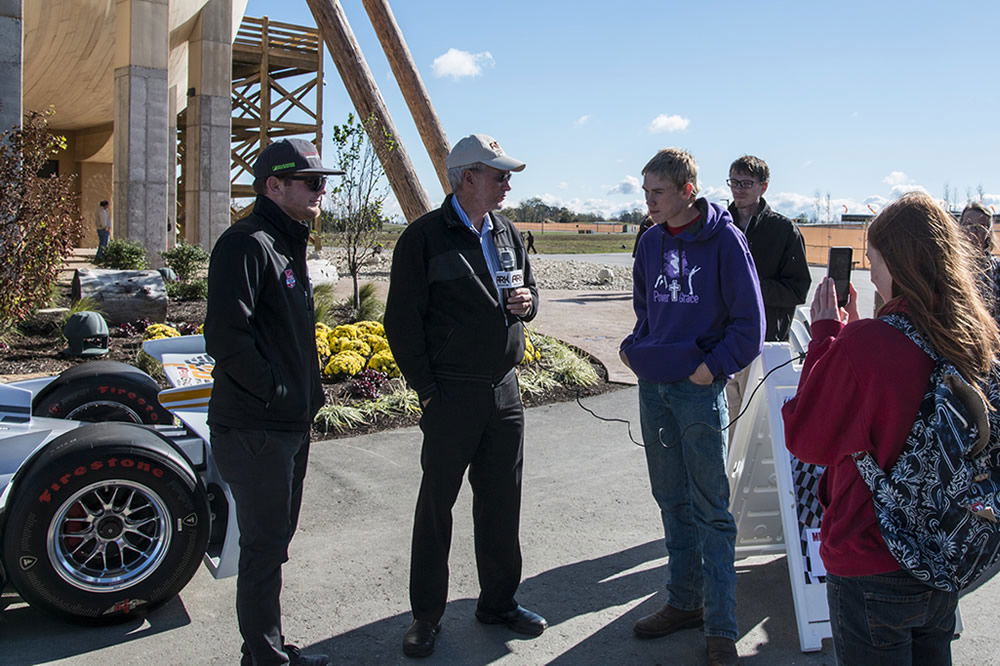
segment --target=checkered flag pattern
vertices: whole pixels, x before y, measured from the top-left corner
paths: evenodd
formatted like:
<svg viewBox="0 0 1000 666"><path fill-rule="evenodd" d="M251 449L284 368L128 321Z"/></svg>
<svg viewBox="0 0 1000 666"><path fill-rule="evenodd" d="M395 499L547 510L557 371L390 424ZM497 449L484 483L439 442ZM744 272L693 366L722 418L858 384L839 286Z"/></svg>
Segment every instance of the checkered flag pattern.
<svg viewBox="0 0 1000 666"><path fill-rule="evenodd" d="M800 528L800 540L801 554L805 561L804 572L806 584L819 583L825 582L825 576L816 576L811 573L813 569L810 561L805 533L806 528L820 528L822 509L818 496L818 485L825 468L819 465L802 462L790 454L792 476L796 499L797 515Z"/></svg>

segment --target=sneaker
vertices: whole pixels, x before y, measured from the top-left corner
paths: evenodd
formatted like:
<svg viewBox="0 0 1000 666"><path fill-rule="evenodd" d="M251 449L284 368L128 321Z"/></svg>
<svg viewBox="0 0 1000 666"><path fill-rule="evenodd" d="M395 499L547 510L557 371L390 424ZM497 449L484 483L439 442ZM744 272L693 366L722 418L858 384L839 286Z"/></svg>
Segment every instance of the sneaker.
<svg viewBox="0 0 1000 666"><path fill-rule="evenodd" d="M654 613L644 617L637 621L633 628L635 634L640 638L655 638L665 636L680 630L696 628L703 626L703 608L690 611L682 611L667 604Z"/></svg>
<svg viewBox="0 0 1000 666"><path fill-rule="evenodd" d="M299 647L291 644L284 644L283 649L289 658L289 662L290 666L327 666L332 663L329 655L303 655Z"/></svg>
<svg viewBox="0 0 1000 666"><path fill-rule="evenodd" d="M709 666L732 666L739 663L738 653L736 648L735 641L724 637L710 636L706 638L707 653Z"/></svg>

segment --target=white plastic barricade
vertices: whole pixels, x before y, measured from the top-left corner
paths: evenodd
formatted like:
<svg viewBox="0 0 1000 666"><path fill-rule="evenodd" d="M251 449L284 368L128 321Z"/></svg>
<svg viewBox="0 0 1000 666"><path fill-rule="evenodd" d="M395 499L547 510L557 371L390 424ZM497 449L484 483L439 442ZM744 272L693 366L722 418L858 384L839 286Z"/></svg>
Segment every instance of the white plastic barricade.
<svg viewBox="0 0 1000 666"><path fill-rule="evenodd" d="M731 509L737 524L737 557L779 553L786 553L801 651L820 651L822 639L831 636L825 586L825 572L818 554L820 508L816 493L822 467L797 461L785 448L784 431L780 408L796 392L801 364L790 362L793 356L787 343L765 343L763 353L752 363L744 396L745 414L736 422L729 453L728 466L731 494ZM771 369L771 373L751 398L751 394Z"/></svg>

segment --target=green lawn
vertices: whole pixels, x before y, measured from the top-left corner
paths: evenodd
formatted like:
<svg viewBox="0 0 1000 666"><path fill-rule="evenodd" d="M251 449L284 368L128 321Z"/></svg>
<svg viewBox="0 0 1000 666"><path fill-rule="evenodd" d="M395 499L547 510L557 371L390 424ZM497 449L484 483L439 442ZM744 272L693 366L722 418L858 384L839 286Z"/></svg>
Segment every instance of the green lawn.
<svg viewBox="0 0 1000 666"><path fill-rule="evenodd" d="M573 232L534 232L535 247L541 254L574 254L630 252L634 241L634 233L603 233L581 234ZM394 247L396 240L404 227L392 225L380 233L379 240L387 249ZM323 242L325 246L338 246L338 241L335 234L323 234Z"/></svg>
<svg viewBox="0 0 1000 666"><path fill-rule="evenodd" d="M630 233L602 233L580 234L573 232L533 232L535 239L535 248L542 254L587 254L598 253L631 252L635 235ZM392 225L387 227L379 234L379 241L388 249L394 247L397 238L404 228L403 226ZM325 246L338 246L338 241L335 234L323 234L323 242Z"/></svg>
<svg viewBox="0 0 1000 666"><path fill-rule="evenodd" d="M631 252L635 236L630 233L602 233L580 234L573 232L533 232L535 240L535 249L542 254L587 254L600 253Z"/></svg>

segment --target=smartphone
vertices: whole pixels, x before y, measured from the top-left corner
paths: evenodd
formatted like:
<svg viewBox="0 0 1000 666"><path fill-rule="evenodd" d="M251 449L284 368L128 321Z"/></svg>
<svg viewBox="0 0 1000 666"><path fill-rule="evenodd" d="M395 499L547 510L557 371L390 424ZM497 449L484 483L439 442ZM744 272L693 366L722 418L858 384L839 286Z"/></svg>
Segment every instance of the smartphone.
<svg viewBox="0 0 1000 666"><path fill-rule="evenodd" d="M838 307L845 307L849 298L849 290L851 271L853 262L852 257L853 251L851 247L830 247L828 261L828 276L834 279L838 304Z"/></svg>

